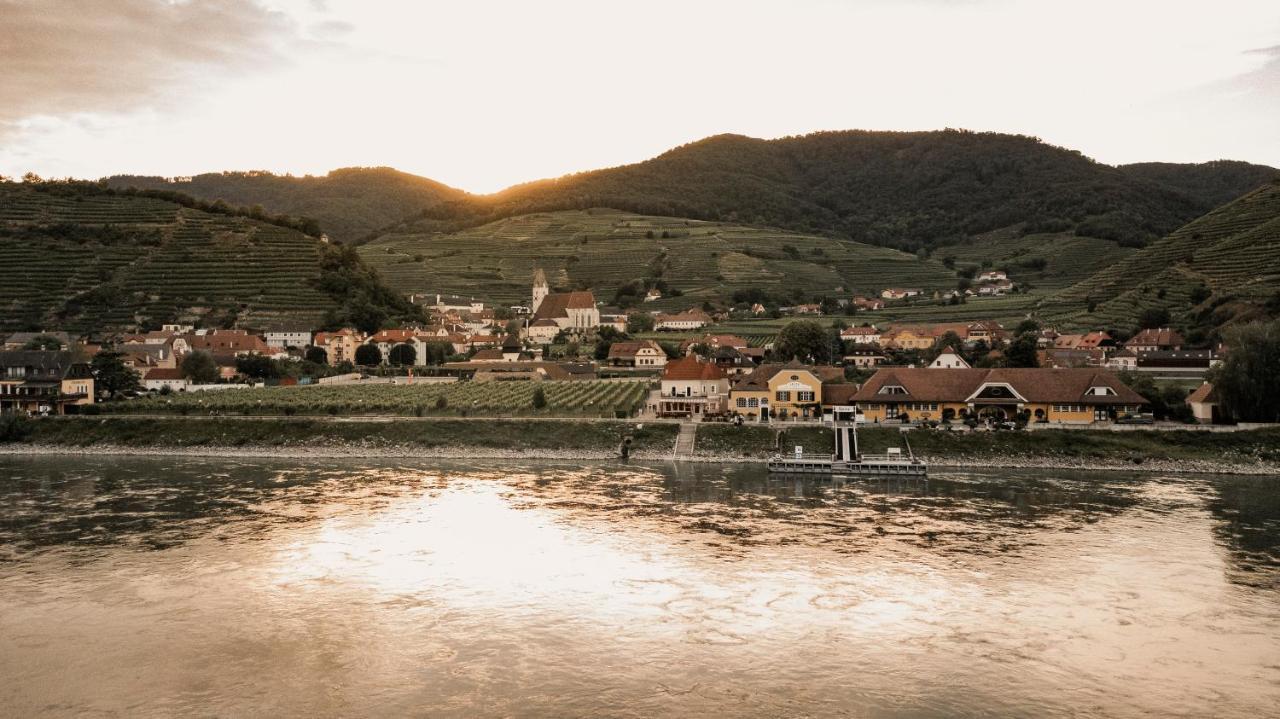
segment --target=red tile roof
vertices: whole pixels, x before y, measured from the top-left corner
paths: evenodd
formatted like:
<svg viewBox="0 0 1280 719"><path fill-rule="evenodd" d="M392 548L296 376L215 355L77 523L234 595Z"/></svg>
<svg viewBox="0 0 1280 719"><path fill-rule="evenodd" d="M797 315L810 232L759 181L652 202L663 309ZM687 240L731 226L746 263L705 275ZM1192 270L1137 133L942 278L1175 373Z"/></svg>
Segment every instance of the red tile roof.
<svg viewBox="0 0 1280 719"><path fill-rule="evenodd" d="M986 383L1007 384L1028 401L1036 403L1129 404L1147 404L1146 400L1124 384L1111 372L1090 368L1054 368L952 369L942 372L925 368L889 368L880 370L862 386L854 398L859 402L922 401L963 402ZM1085 394L1093 386L1109 386L1117 394L1108 396ZM907 394L879 395L879 391L883 386L901 386Z"/></svg>
<svg viewBox="0 0 1280 719"><path fill-rule="evenodd" d="M714 363L700 361L697 357L692 356L670 361L664 366L663 380L712 380L723 379L727 376L723 370Z"/></svg>

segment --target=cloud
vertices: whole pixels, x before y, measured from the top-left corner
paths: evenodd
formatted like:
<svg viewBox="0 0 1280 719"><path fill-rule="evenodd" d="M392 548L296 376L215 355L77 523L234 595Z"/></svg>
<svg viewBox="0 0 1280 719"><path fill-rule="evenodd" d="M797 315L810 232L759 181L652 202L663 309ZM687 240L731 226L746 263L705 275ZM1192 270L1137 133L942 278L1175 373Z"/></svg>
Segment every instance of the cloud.
<svg viewBox="0 0 1280 719"><path fill-rule="evenodd" d="M0 0L0 131L26 118L94 113L125 113L146 107L167 107L180 104L182 99L229 74L245 73L288 62L277 41L293 31L292 22L281 14L263 8L247 0L194 0L186 3L163 0L112 0L108 3L89 3L58 0Z"/></svg>

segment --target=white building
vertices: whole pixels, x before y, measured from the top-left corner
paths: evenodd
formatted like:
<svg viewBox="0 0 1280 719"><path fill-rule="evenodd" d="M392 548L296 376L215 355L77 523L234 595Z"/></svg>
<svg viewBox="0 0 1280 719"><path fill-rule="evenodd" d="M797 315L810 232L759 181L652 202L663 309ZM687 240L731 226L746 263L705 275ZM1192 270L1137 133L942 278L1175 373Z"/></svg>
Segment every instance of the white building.
<svg viewBox="0 0 1280 719"><path fill-rule="evenodd" d="M313 340L310 330L298 329L289 329L264 332L264 339L269 347L282 349L290 347L301 348L309 346Z"/></svg>
<svg viewBox="0 0 1280 719"><path fill-rule="evenodd" d="M970 369L971 367L964 359L954 352L950 350L946 350L937 356L932 363L927 366L930 368L943 368L948 369L952 368L961 369Z"/></svg>

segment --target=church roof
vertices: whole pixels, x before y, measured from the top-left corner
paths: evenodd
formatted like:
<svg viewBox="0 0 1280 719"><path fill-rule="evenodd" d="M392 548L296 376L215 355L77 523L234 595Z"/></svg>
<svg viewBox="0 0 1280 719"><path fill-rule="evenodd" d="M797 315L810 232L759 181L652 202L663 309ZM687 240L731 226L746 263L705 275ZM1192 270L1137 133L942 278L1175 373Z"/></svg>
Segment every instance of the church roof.
<svg viewBox="0 0 1280 719"><path fill-rule="evenodd" d="M534 316L536 320L562 318L568 318L568 309L591 309L595 307L595 302L593 293L589 291L575 291L573 292L548 294L540 303Z"/></svg>

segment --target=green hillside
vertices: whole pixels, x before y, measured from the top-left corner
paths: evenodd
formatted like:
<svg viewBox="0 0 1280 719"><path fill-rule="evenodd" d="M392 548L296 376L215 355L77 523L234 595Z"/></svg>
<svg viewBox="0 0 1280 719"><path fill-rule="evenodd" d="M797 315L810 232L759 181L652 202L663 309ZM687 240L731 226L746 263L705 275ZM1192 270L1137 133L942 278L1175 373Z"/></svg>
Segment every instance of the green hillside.
<svg viewBox="0 0 1280 719"><path fill-rule="evenodd" d="M1029 137L949 130L932 132L824 132L769 141L734 135L716 136L677 148L641 163L520 185L497 194L439 206L424 215L442 223L465 223L538 212L593 207L613 207L639 213L765 225L913 250L961 241L1002 228L1020 227L1025 232L1069 233L1137 246L1159 237L1213 207L1212 203Z"/></svg>
<svg viewBox="0 0 1280 719"><path fill-rule="evenodd" d="M314 218L331 238L345 242L358 241L373 231L443 202L466 199L466 193L431 180L388 168L346 168L333 171L324 176L302 176L280 175L264 172L230 172L202 174L178 181L157 177L119 175L106 179L112 187L137 187L141 189L174 190L205 200L222 199L233 205L246 206L261 205L267 212Z"/></svg>
<svg viewBox="0 0 1280 719"><path fill-rule="evenodd" d="M956 275L936 261L901 252L832 238L734 224L642 215L603 209L528 214L453 233L406 231L385 235L359 248L360 255L394 288L406 293L446 293L475 296L503 303L527 301L534 267L541 266L554 286L592 288L600 299L609 301L617 289L636 279L660 280L684 294L645 305L652 308L683 308L706 301L730 301L737 290L761 289L776 297L808 301L812 296L871 291L894 285L934 289L955 287Z"/></svg>
<svg viewBox="0 0 1280 719"><path fill-rule="evenodd" d="M159 199L106 193L91 185L52 184L40 187L0 182L0 266L10 269L0 287L0 330L55 328L84 332L144 328L178 320L214 326L267 326L279 323L302 323L311 327L327 321L355 321L414 312L399 296L383 287L351 251L331 247L292 229L233 215L206 212Z"/></svg>
<svg viewBox="0 0 1280 719"><path fill-rule="evenodd" d="M1280 293L1280 181L1275 181L1215 210L1044 301L1041 313L1079 324L1130 327L1139 313L1148 308L1165 308L1184 325L1214 326L1251 315Z"/></svg>
<svg viewBox="0 0 1280 719"><path fill-rule="evenodd" d="M1237 161L1220 160L1211 162L1192 164L1153 162L1122 165L1118 168L1127 175L1175 189L1211 207L1216 207L1231 201L1266 184L1280 175L1280 171L1272 167Z"/></svg>

